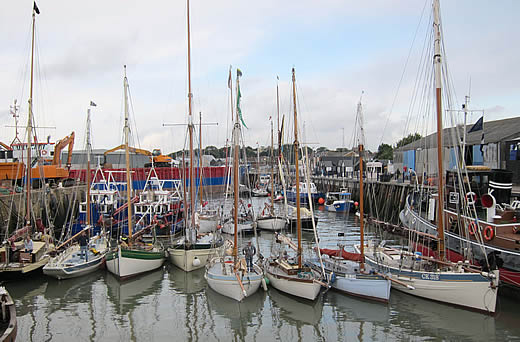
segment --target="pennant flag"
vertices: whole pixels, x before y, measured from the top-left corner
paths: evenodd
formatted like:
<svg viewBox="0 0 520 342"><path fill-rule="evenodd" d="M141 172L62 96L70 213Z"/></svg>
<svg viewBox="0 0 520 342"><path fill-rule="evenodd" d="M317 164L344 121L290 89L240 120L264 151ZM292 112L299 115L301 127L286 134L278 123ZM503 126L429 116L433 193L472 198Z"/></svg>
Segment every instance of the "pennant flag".
<svg viewBox="0 0 520 342"><path fill-rule="evenodd" d="M284 127L284 120L285 116L283 114L282 118L281 127L279 133L278 131L279 137L278 135L278 140L280 151L280 155L282 154L283 150L282 140Z"/></svg>
<svg viewBox="0 0 520 342"><path fill-rule="evenodd" d="M36 14L40 14L39 8L37 6L35 0L33 3L33 10Z"/></svg>
<svg viewBox="0 0 520 342"><path fill-rule="evenodd" d="M237 103L237 111L239 115L241 121L243 125L246 129L248 128L245 123L243 119L242 112L240 107L240 103L241 95L240 86L238 85ZM237 69L237 75L241 75L241 73L239 69Z"/></svg>
<svg viewBox="0 0 520 342"><path fill-rule="evenodd" d="M242 74L241 70L237 68L237 77L241 77L242 75Z"/></svg>
<svg viewBox="0 0 520 342"><path fill-rule="evenodd" d="M471 128L468 132L469 133L481 130L483 129L483 115Z"/></svg>
<svg viewBox="0 0 520 342"><path fill-rule="evenodd" d="M90 101L90 106L94 106L93 107L97 106L96 103L95 103L92 101Z"/></svg>
<svg viewBox="0 0 520 342"><path fill-rule="evenodd" d="M232 77L231 68L230 66L229 73L228 84L228 88L231 89L232 87Z"/></svg>

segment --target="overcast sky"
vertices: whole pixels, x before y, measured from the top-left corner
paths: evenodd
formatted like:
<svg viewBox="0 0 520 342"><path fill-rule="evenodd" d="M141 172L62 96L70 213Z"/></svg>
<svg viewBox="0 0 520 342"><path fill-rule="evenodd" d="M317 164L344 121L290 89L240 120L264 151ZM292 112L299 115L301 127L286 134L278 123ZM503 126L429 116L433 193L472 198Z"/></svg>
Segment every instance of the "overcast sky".
<svg viewBox="0 0 520 342"><path fill-rule="evenodd" d="M418 32L407 69L405 65L418 27L427 27L431 1L411 0L237 1L201 1L191 0L192 65L192 90L194 97L194 114L203 113L203 122L218 122L218 126L208 126L203 129L203 145L225 145L230 114L227 81L230 65L241 70L242 109L248 129L243 131L247 145L269 145L269 115L276 116L276 79L279 75L281 112L290 115L291 67L296 68L300 122L305 128L308 142L335 149L344 145L351 147L356 106L362 91L368 149L374 150L382 142L393 144L407 132L407 116L417 65L412 64L415 55L419 56L425 39L423 32ZM121 144L123 108L123 64L127 65L132 104L133 135L140 139L133 143L147 149L160 148L165 152L182 149L185 139L185 127L164 128L162 123L184 123L187 119L187 60L186 1L150 1L94 0L85 1L39 0L40 14L37 18L37 61L35 77L34 98L37 125L57 128L37 130L41 140L50 134L55 141L75 130L77 135L75 150L84 148L86 110L91 100L97 104L92 113L92 132L94 148L109 148ZM485 121L520 115L520 47L518 43L520 2L513 0L495 2L474 0L440 1L445 44L458 107L471 88L471 107L485 110ZM0 119L2 123L0 141L10 143L14 136L14 129L3 126L15 124L8 108L16 98L21 105L21 122L25 126L29 91L29 68L32 1L28 0L2 1L0 16ZM478 119L476 114L469 119L474 122Z"/></svg>

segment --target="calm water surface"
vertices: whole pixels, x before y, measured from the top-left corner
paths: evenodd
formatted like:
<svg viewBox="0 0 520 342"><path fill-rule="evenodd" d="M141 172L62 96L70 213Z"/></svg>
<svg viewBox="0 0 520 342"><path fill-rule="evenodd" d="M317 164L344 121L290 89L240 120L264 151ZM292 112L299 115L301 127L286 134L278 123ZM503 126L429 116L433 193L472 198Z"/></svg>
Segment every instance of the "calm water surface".
<svg viewBox="0 0 520 342"><path fill-rule="evenodd" d="M161 269L121 283L105 270L86 277L59 281L42 276L29 280L7 283L6 286L16 301L19 328L18 341L256 341L426 341L449 340L476 341L520 341L520 324L518 300L500 296L497 316L492 317L417 298L392 290L390 304L381 304L354 298L331 290L323 294L314 303L290 297L271 288L266 293L262 290L240 303L222 296L209 289L204 278L204 269L186 274L168 263ZM319 221L318 227L322 246L335 248L339 240L347 249L359 240L359 228L354 216L318 211ZM262 232L258 239L263 255L269 255L273 234ZM312 247L313 233L304 233L304 247ZM338 237L339 231L345 235Z"/></svg>

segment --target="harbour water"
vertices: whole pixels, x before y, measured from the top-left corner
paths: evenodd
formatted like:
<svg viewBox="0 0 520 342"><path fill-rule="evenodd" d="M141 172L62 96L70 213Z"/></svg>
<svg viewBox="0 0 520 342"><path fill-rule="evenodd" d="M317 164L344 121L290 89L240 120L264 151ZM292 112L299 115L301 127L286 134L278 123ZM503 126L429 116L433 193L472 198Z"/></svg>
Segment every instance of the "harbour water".
<svg viewBox="0 0 520 342"><path fill-rule="evenodd" d="M209 289L204 278L204 269L186 274L167 262L162 269L122 282L104 270L86 277L59 281L43 276L5 284L16 303L18 319L18 341L270 341L274 340L293 341L430 341L435 340L476 341L509 341L520 340L517 300L499 296L498 313L494 317L417 298L392 290L390 303L382 304L354 298L331 290L323 294L313 303L285 295L272 288L266 292L262 290L240 303L224 297ZM348 249L359 240L359 229L354 215L333 213L318 210L321 246L335 248L339 239ZM274 235L263 231L258 238L262 255L268 255ZM312 246L313 234L304 232L304 246L308 251ZM256 199L258 207L262 203Z"/></svg>

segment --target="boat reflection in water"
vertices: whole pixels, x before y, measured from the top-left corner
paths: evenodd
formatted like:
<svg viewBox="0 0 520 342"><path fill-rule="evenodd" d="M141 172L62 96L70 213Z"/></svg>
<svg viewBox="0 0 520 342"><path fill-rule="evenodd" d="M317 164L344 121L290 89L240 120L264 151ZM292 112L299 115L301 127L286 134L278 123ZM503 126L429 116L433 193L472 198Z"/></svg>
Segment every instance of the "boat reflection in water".
<svg viewBox="0 0 520 342"><path fill-rule="evenodd" d="M246 340L272 340L272 334L266 330L263 321L266 317L265 308L267 294L262 288L249 296L245 300L240 302L228 297L222 295L213 290L208 286L206 292L206 299L210 314L214 322L218 322L220 317L230 321L226 324L221 325L221 328L231 327L230 331L220 330L215 332L218 339L226 339L224 336L228 337L227 340L235 340L239 341Z"/></svg>
<svg viewBox="0 0 520 342"><path fill-rule="evenodd" d="M54 279L56 278L47 277L47 286L44 294L44 298L50 301L52 305L58 308L66 304L77 303L88 301L92 296L92 288L97 281L102 280L103 272L96 272L80 277L68 279L65 281Z"/></svg>
<svg viewBox="0 0 520 342"><path fill-rule="evenodd" d="M458 339L472 341L489 341L490 332L495 332L495 317L477 312L467 310L419 298L407 296L397 291L392 292L391 305L399 304L399 311L393 314L390 323L397 324L408 330L415 329L417 334L422 333L426 336L437 336L440 338L445 338L451 336L458 336Z"/></svg>
<svg viewBox="0 0 520 342"><path fill-rule="evenodd" d="M168 271L168 277L170 281L170 289L176 293L183 294L193 294L202 291L206 286L206 282L204 276L205 269L201 268L190 272L182 272L176 267L170 264L165 267Z"/></svg>
<svg viewBox="0 0 520 342"><path fill-rule="evenodd" d="M107 288L108 297L114 305L117 313L123 315L125 315L133 310L138 306L142 304L150 304L161 289L161 283L164 277L164 268L159 268L159 269L122 281L110 273L105 273L105 281Z"/></svg>
<svg viewBox="0 0 520 342"><path fill-rule="evenodd" d="M270 286L268 293L269 298L272 305L272 309L276 312L276 317L291 322L291 325L295 323L300 324L302 323L308 325L318 325L322 317L323 307L323 300L319 297L314 301L307 300L292 296L287 295L271 287ZM275 315L273 315L273 319L275 319Z"/></svg>
<svg viewBox="0 0 520 342"><path fill-rule="evenodd" d="M276 288L270 287L268 293L270 312L267 316L273 320L269 324L273 327L270 336L277 340L295 340L324 341L329 340L323 333L329 333L320 328L323 315L323 298L320 294L316 300L312 301L297 297L288 295L275 289ZM330 328L336 329L334 326Z"/></svg>

